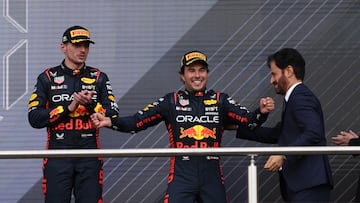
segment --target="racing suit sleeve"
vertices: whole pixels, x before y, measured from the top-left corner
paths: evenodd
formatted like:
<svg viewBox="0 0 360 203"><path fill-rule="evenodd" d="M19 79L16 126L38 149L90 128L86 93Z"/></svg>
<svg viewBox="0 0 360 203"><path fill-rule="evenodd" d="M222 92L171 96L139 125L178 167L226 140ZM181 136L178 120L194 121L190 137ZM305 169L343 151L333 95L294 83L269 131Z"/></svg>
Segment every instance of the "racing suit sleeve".
<svg viewBox="0 0 360 203"><path fill-rule="evenodd" d="M169 94L161 98L157 101L147 105L141 110L135 114L131 116L121 117L115 116L111 117L112 125L112 129L123 132L129 132L134 133L143 130L147 129L149 127L156 125L168 117L169 111L170 105L171 107L170 100L172 94Z"/></svg>
<svg viewBox="0 0 360 203"><path fill-rule="evenodd" d="M62 103L57 106L48 109L48 94L50 86L50 82L48 78L44 72L38 76L36 85L33 92L30 98L28 106L28 120L31 126L35 128L51 127L51 126L55 125L61 121L65 117L69 114L68 105L64 103Z"/></svg>
<svg viewBox="0 0 360 203"><path fill-rule="evenodd" d="M240 105L234 100L226 94L225 93L221 93L220 98L221 103L223 103L225 111L225 116L228 122L232 124L236 124L241 128L248 128L252 130L266 121L268 114L263 114L261 113L259 108L254 111L250 112L246 107Z"/></svg>
<svg viewBox="0 0 360 203"><path fill-rule="evenodd" d="M279 135L281 135L281 123L279 122L276 126L272 128L268 127L259 127L254 130L252 130L245 128L238 128L237 131L236 137L242 139L250 140L259 142L263 143L274 144L278 143Z"/></svg>
<svg viewBox="0 0 360 203"><path fill-rule="evenodd" d="M116 102L115 96L113 94L111 85L110 81L108 77L105 73L101 72L97 82L96 92L97 96L96 101L98 102L93 102L86 107L89 109L90 113L99 112L97 113L102 113L106 116L111 117L118 114L119 112L118 106Z"/></svg>

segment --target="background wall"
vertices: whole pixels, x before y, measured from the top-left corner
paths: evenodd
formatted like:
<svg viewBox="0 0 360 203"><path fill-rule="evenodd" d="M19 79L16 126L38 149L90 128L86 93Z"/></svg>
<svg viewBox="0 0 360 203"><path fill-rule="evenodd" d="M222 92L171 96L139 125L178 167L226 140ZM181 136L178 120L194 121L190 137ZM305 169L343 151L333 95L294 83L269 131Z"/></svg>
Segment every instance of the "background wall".
<svg viewBox="0 0 360 203"><path fill-rule="evenodd" d="M129 115L169 92L183 89L178 73L181 55L190 50L197 49L206 53L209 59L210 71L208 88L228 93L241 104L255 110L259 97L272 96L279 103L280 97L274 94L273 86L269 84L270 75L265 63L268 55L284 47L296 47L305 57L307 64L306 83L320 99L325 114L326 134L330 146L330 137L342 130L352 129L360 133L359 117L360 15L360 2L356 0L301 0L296 1L268 0L245 1L233 0L222 1L210 0L191 1L161 0L108 1L86 0L71 1L67 0L3 0L0 6L3 14L0 20L0 55L4 57L0 67L0 140L0 150L45 149L46 131L31 128L27 120L27 102L38 74L48 67L58 65L63 57L59 47L62 34L67 27L78 24L88 28L96 44L91 47L87 64L100 68L109 75L122 115ZM160 202L165 191L168 169L168 158L107 158L104 165L105 175L104 202ZM41 159L21 159L17 160L0 160L0 202L41 202ZM163 123L133 136L105 129L101 130L102 148L168 148L168 136ZM332 202L350 202L354 195L360 158L346 155L330 155L335 183L332 198ZM247 202L247 173L248 157L222 157L227 191L231 202ZM266 172L261 169L267 157L258 157L259 202L282 202L279 193L277 174ZM235 132L225 132L222 146L270 146L234 138ZM271 127L280 117L280 111L278 107L265 124Z"/></svg>

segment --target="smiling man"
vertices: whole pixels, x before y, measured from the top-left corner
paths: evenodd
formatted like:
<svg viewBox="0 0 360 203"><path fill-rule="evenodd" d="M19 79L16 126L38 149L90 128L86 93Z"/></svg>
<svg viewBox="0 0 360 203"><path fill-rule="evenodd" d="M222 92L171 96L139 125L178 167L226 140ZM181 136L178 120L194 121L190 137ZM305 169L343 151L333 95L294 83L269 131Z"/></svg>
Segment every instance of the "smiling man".
<svg viewBox="0 0 360 203"><path fill-rule="evenodd" d="M206 55L199 51L192 51L187 53L181 58L180 77L185 86L185 90L180 91L167 94L154 103L148 105L142 110L132 116L124 117L104 117L103 115L96 113L92 115L92 120L95 126L100 127L107 126L119 131L128 132L136 132L157 124L164 121L169 134L170 148L209 148L220 147L223 133L225 126L229 124L237 124L241 128L247 128L252 129L261 124L265 121L268 113L274 109L274 101L270 98L262 98L260 101L260 108L252 112L248 111L246 107L241 106L226 94L206 89L209 69ZM164 198L164 202L176 203L191 202L221 203L227 202L227 198L224 183L224 179L218 156L179 156L177 157L171 157L167 191Z"/></svg>

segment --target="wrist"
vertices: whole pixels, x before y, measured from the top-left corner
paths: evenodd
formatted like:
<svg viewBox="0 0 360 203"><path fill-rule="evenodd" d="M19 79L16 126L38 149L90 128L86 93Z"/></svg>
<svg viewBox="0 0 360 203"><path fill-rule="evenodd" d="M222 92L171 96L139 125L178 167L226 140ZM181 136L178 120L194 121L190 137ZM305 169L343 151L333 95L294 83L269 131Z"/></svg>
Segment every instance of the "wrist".
<svg viewBox="0 0 360 203"><path fill-rule="evenodd" d="M73 102L71 103L67 106L67 108L69 111L70 112L74 112L78 106L78 105L73 104Z"/></svg>
<svg viewBox="0 0 360 203"><path fill-rule="evenodd" d="M105 117L106 125L108 127L112 127L112 123L113 123L111 118L109 117Z"/></svg>
<svg viewBox="0 0 360 203"><path fill-rule="evenodd" d="M266 121L267 117L268 117L268 113L262 113L261 109L260 108L255 111L256 113L257 111L257 116L256 117L258 121L262 122Z"/></svg>

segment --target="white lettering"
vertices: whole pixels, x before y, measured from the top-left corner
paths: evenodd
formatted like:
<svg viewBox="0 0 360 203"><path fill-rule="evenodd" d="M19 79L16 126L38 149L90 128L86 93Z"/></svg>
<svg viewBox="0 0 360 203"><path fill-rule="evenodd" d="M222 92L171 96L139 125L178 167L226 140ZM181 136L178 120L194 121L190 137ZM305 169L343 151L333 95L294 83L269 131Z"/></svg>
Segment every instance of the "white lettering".
<svg viewBox="0 0 360 203"><path fill-rule="evenodd" d="M199 116L183 115L179 115L176 117L176 121L182 123L186 122L197 123L219 123L219 116L203 116L197 117Z"/></svg>
<svg viewBox="0 0 360 203"><path fill-rule="evenodd" d="M82 85L82 89L87 90L95 90L95 85Z"/></svg>
<svg viewBox="0 0 360 203"><path fill-rule="evenodd" d="M52 101L55 102L70 101L74 100L73 99L73 97L67 94L63 94L59 95L55 95L52 97Z"/></svg>

